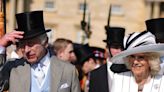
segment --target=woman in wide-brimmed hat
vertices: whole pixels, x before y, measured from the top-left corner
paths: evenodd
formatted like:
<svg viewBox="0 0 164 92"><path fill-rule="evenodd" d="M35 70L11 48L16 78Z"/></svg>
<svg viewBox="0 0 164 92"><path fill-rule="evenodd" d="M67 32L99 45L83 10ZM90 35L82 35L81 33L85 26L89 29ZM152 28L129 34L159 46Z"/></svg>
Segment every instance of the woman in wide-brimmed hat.
<svg viewBox="0 0 164 92"><path fill-rule="evenodd" d="M118 74L115 74L114 77L113 84L112 88L110 92L164 92L164 79L163 75L159 75L158 73L160 70L160 57L164 55L164 44L156 44L154 35L147 31L142 31L144 32L130 34L127 38L124 43L125 50L119 54L115 56L110 60L115 63L125 63L128 69L132 70L131 71Z"/></svg>

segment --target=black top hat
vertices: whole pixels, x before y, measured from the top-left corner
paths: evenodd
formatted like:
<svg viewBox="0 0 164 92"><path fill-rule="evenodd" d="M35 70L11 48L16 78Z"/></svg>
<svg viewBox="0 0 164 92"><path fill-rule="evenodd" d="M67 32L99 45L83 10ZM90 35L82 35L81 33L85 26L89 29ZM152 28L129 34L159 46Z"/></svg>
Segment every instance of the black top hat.
<svg viewBox="0 0 164 92"><path fill-rule="evenodd" d="M86 60L93 57L94 55L91 50L91 49L88 44L82 45L83 44L79 45L75 48L74 49L75 54L77 58L77 63L78 61L80 65L83 65Z"/></svg>
<svg viewBox="0 0 164 92"><path fill-rule="evenodd" d="M160 40L164 40L164 18L158 18L154 19L146 20L146 23L147 31L149 31L153 34L155 35L157 41Z"/></svg>
<svg viewBox="0 0 164 92"><path fill-rule="evenodd" d="M109 44L111 46L123 46L123 41L125 34L125 28L119 27L110 27L106 28L107 39L102 41L107 42L107 44Z"/></svg>
<svg viewBox="0 0 164 92"><path fill-rule="evenodd" d="M16 18L18 26L19 27L15 30L20 31L24 31L24 36L23 40L32 38L38 36L47 32L51 31L50 29L46 30L45 30L43 18L43 11L34 11L30 12L20 13L16 14Z"/></svg>
<svg viewBox="0 0 164 92"><path fill-rule="evenodd" d="M96 47L92 46L91 49L94 55L94 58L97 59L105 59L105 54L104 56L105 50L105 49L98 47Z"/></svg>

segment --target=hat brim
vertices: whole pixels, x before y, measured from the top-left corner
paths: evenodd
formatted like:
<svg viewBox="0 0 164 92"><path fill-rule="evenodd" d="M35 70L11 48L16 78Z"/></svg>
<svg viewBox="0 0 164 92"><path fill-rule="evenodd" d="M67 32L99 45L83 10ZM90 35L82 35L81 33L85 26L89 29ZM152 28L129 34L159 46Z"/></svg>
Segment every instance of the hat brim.
<svg viewBox="0 0 164 92"><path fill-rule="evenodd" d="M35 37L43 34L51 31L51 29L46 29L48 30L42 31L38 30L34 31L25 32L23 39L20 40L25 40L34 38ZM18 29L14 29L18 31L20 30ZM22 31L22 30L21 29L21 31Z"/></svg>
<svg viewBox="0 0 164 92"><path fill-rule="evenodd" d="M103 40L103 42L107 43L107 40Z"/></svg>
<svg viewBox="0 0 164 92"><path fill-rule="evenodd" d="M79 64L83 65L88 59L93 57L94 55L95 54L91 53L85 57L83 57L80 61L81 63Z"/></svg>
<svg viewBox="0 0 164 92"><path fill-rule="evenodd" d="M124 42L110 42L106 40L103 40L103 42L104 42L111 46L118 47L123 47L123 44L120 44Z"/></svg>
<svg viewBox="0 0 164 92"><path fill-rule="evenodd" d="M164 33L164 32L157 32L159 33L155 33L156 39L160 40L164 40L164 35L163 37Z"/></svg>
<svg viewBox="0 0 164 92"><path fill-rule="evenodd" d="M131 48L127 50L123 51L117 55L111 58L111 61L116 64L124 64L124 62L125 62L123 58L125 58L127 56L139 53L152 52L160 53L159 54L160 56L164 56L164 44L149 44L151 45L146 45L133 48Z"/></svg>

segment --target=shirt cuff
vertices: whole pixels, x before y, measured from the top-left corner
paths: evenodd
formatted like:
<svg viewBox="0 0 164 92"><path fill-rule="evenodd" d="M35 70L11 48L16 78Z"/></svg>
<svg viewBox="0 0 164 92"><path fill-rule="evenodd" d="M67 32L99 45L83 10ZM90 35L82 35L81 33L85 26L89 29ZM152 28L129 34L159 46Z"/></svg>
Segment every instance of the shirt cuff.
<svg viewBox="0 0 164 92"><path fill-rule="evenodd" d="M2 46L0 46L0 54L5 54L6 48Z"/></svg>

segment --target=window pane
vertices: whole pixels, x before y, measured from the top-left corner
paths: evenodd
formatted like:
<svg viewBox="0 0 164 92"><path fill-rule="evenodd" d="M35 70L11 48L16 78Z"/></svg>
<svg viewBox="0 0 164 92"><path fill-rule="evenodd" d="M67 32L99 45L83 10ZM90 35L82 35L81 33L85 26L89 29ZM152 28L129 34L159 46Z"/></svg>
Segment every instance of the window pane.
<svg viewBox="0 0 164 92"><path fill-rule="evenodd" d="M45 3L45 7L48 8L54 8L54 2L52 1L46 1Z"/></svg>
<svg viewBox="0 0 164 92"><path fill-rule="evenodd" d="M111 9L112 13L112 14L117 15L122 15L123 13L123 7L122 9L121 5L112 5L112 11Z"/></svg>
<svg viewBox="0 0 164 92"><path fill-rule="evenodd" d="M84 3L80 3L79 6L79 10L82 11L84 10ZM88 10L88 4L86 4L86 10Z"/></svg>

